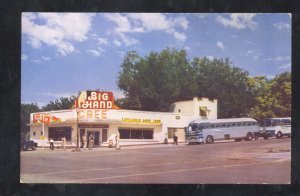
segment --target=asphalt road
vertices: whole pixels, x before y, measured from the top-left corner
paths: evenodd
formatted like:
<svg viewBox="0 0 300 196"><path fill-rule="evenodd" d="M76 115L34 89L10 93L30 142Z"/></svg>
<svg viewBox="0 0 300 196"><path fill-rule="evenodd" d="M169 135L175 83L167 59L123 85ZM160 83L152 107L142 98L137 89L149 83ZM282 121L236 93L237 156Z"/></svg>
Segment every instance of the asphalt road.
<svg viewBox="0 0 300 196"><path fill-rule="evenodd" d="M20 181L23 183L96 183L105 184L109 183L144 184L235 184L260 184L264 183L269 184L286 184L290 183L291 162L291 154L290 150L291 142L290 138L284 138L282 139L276 139L235 142L229 141L212 144L191 145L181 144L177 146L172 144L165 145L163 144L147 146L124 147L120 150L111 149L102 147L97 149L89 150L78 152L71 152L71 148L65 151L61 150L50 151L49 149L21 152L21 168Z"/></svg>

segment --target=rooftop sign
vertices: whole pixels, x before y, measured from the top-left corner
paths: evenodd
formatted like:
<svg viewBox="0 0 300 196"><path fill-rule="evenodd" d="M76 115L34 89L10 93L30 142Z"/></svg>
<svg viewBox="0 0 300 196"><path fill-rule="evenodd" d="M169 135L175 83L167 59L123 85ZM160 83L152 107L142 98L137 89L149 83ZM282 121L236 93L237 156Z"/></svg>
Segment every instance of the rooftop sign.
<svg viewBox="0 0 300 196"><path fill-rule="evenodd" d="M75 107L81 109L118 109L118 107L114 105L114 97L112 92L94 91L83 91L75 102Z"/></svg>
<svg viewBox="0 0 300 196"><path fill-rule="evenodd" d="M40 123L44 123L48 125L50 125L50 123L60 122L62 121L61 118L56 117L52 115L41 113L37 113L39 114L33 114L33 123L35 124Z"/></svg>

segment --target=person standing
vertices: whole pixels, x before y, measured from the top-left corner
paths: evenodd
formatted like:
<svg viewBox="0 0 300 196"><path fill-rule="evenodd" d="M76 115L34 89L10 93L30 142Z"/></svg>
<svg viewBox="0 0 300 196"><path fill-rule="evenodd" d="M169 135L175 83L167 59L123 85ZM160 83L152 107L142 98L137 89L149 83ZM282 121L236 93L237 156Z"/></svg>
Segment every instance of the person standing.
<svg viewBox="0 0 300 196"><path fill-rule="evenodd" d="M94 142L94 138L92 132L89 137L89 150L92 150Z"/></svg>
<svg viewBox="0 0 300 196"><path fill-rule="evenodd" d="M54 141L51 137L49 143L50 141L50 150L54 150Z"/></svg>
<svg viewBox="0 0 300 196"><path fill-rule="evenodd" d="M116 142L116 146L115 147L116 150L120 150L119 137L119 133L117 133L115 138Z"/></svg>
<svg viewBox="0 0 300 196"><path fill-rule="evenodd" d="M83 147L84 151L86 148L87 138L85 133L82 137Z"/></svg>
<svg viewBox="0 0 300 196"><path fill-rule="evenodd" d="M66 138L64 137L62 137L62 147L64 151L66 148Z"/></svg>
<svg viewBox="0 0 300 196"><path fill-rule="evenodd" d="M173 139L174 140L174 144L177 145L179 144L177 142L178 138L176 134L175 133Z"/></svg>

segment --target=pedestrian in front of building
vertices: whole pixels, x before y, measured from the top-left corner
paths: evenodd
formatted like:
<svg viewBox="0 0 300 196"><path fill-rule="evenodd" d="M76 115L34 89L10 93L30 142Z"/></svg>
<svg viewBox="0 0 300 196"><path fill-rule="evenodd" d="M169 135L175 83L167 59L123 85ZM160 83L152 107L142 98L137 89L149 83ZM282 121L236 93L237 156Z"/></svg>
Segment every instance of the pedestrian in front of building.
<svg viewBox="0 0 300 196"><path fill-rule="evenodd" d="M115 145L116 150L120 150L119 138L119 134L117 133L115 138L116 142L116 147Z"/></svg>
<svg viewBox="0 0 300 196"><path fill-rule="evenodd" d="M62 149L65 150L66 148L66 138L64 137L63 136L61 140L62 142Z"/></svg>
<svg viewBox="0 0 300 196"><path fill-rule="evenodd" d="M87 138L85 133L82 137L83 147L84 151L86 148Z"/></svg>
<svg viewBox="0 0 300 196"><path fill-rule="evenodd" d="M178 142L178 138L176 134L174 134L173 141L174 139L174 144L177 145L178 145L177 140Z"/></svg>
<svg viewBox="0 0 300 196"><path fill-rule="evenodd" d="M50 150L54 150L54 141L51 137L49 141L50 143Z"/></svg>
<svg viewBox="0 0 300 196"><path fill-rule="evenodd" d="M93 134L90 134L89 139L89 150L92 150L94 142L94 139Z"/></svg>

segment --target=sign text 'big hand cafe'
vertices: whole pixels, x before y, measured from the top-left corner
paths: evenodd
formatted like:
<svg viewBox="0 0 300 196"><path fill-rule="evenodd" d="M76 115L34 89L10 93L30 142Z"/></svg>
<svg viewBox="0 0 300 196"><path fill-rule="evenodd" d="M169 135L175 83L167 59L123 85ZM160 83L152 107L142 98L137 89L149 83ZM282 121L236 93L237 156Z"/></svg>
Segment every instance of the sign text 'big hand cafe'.
<svg viewBox="0 0 300 196"><path fill-rule="evenodd" d="M92 91L85 91L81 93L79 97L75 102L75 108L77 109L78 113L78 118L82 118L81 119L85 118L106 119L106 115L107 109L119 109L118 107L114 105L114 97L112 92Z"/></svg>

